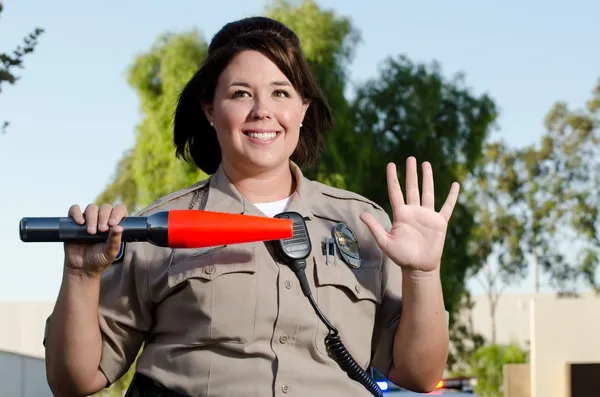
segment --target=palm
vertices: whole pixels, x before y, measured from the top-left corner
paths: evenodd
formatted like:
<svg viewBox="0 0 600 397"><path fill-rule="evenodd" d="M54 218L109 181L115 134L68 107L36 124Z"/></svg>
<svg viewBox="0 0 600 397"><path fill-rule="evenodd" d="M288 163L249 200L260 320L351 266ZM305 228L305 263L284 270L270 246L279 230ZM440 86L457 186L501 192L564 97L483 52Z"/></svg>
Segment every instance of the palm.
<svg viewBox="0 0 600 397"><path fill-rule="evenodd" d="M393 222L390 231L385 231L381 225L369 214L363 214L363 220L371 231L383 252L398 265L408 270L433 271L439 267L445 240L447 225L458 196L459 187L458 183L454 183L444 205L439 212L435 212L434 201L433 175L429 163L423 163L423 182L422 195L419 191L416 162L411 156L407 161L406 192L407 199L406 204L397 177L395 164L390 163L387 168L387 178L388 190L393 213Z"/></svg>

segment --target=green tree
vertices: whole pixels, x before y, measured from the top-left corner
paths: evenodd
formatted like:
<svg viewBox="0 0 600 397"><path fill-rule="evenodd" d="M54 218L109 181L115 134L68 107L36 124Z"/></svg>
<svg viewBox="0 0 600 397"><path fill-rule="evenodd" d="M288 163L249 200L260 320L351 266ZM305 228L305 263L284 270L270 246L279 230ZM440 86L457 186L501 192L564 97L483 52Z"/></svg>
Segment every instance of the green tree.
<svg viewBox="0 0 600 397"><path fill-rule="evenodd" d="M600 293L600 280L598 280L598 269L600 258L600 90L600 78L592 92L592 96L584 109L570 109L565 102L557 102L546 117L546 127L548 131L544 139L544 147L553 149L546 152L552 164L552 172L556 174L556 186L559 180L563 181L557 189L560 195L562 221L570 225L571 235L565 237L579 240L573 266L576 273L596 294ZM572 273L567 271L567 277ZM564 277L557 278L563 281Z"/></svg>
<svg viewBox="0 0 600 397"><path fill-rule="evenodd" d="M450 329L449 335L450 341L449 358L448 356L447 366L452 376L460 377L463 376L470 376L470 368L468 360L477 350L485 344L485 338L479 333L475 331L472 318L472 310L474 306L474 302L472 301L470 292L465 290L460 303L459 308L455 313L455 319Z"/></svg>
<svg viewBox="0 0 600 397"><path fill-rule="evenodd" d="M523 183L521 193L525 203L525 211L529 213L530 223L527 228L526 239L529 255L534 266L547 276L551 287L560 293L573 293L576 281L582 279L593 291L600 292L597 277L600 252L600 221L598 217L600 204L600 79L585 110L571 110L564 101L554 104L545 121L547 131L542 137L539 145L524 148L520 154L523 164Z"/></svg>
<svg viewBox="0 0 600 397"><path fill-rule="evenodd" d="M14 69L18 68L22 69L24 67L23 62L25 55L33 52L37 44L38 37L45 31L41 28L37 28L27 36L23 38L23 45L18 45L17 48L11 53L0 53L0 93L2 90L2 84L4 83L15 84L19 78L14 73ZM5 133L9 123L7 120L0 123L0 133ZM3 5L0 0L0 15L3 10Z"/></svg>
<svg viewBox="0 0 600 397"><path fill-rule="evenodd" d="M522 182L518 176L519 155L500 141L485 144L484 156L465 186L465 200L471 206L476 220L471 232L469 251L475 256L476 264L470 272L480 283L488 297L491 331L491 343L496 344L496 309L504 289L512 283L522 280L527 274L528 264L525 260L522 241L527 223L520 208L518 192Z"/></svg>
<svg viewBox="0 0 600 397"><path fill-rule="evenodd" d="M502 397L503 377L503 371L504 365L509 364L525 363L528 362L528 353L516 344L502 345L493 344L480 347L470 358L470 376L476 377L477 383L473 390L481 397Z"/></svg>
<svg viewBox="0 0 600 397"><path fill-rule="evenodd" d="M432 164L435 183L436 205L441 208L453 181L466 182L482 158L482 148L495 122L497 114L495 104L488 95L475 96L465 87L464 76L459 74L449 81L445 79L438 64L415 64L402 55L387 58L380 69L379 76L360 87L353 105L353 115L354 133L347 152L346 183L350 189L359 192L385 206L387 211L391 213L385 178L385 164L390 161L396 162L401 176L405 174L405 159L413 154L420 161L429 160ZM476 258L468 252L473 224L473 213L465 195L461 195L449 226L441 269L446 308L454 314L464 291L465 278L469 269L476 264Z"/></svg>
<svg viewBox="0 0 600 397"><path fill-rule="evenodd" d="M128 82L138 95L143 116L141 123L137 126L135 146L126 152L118 164L113 180L98 198L98 202L124 202L132 212L151 203L156 198L205 178L207 176L190 164L175 157L172 141L172 123L174 108L179 92L196 71L206 55L208 46L206 42L196 29L182 34L167 33L160 36L148 51L136 57L128 73Z"/></svg>
<svg viewBox="0 0 600 397"><path fill-rule="evenodd" d="M307 169L304 173L308 177L339 188L347 188L345 175L349 156L353 155L353 151L347 148L354 147L352 134L347 133L353 129L351 105L345 95L348 79L348 67L353 59L357 47L361 39L360 33L351 23L349 19L338 16L331 10L322 9L312 0L297 2L278 0L266 8L266 15L287 25L300 37L305 55L312 70L320 84L330 105L334 112L334 128L325 135L325 149L321 155L319 163L311 169Z"/></svg>

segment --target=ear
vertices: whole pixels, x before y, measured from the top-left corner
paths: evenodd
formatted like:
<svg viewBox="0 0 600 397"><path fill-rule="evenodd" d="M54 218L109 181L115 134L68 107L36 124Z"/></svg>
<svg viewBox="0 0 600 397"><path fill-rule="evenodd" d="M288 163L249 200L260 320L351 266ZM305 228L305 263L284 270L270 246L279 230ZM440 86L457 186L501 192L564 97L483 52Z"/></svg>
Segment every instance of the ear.
<svg viewBox="0 0 600 397"><path fill-rule="evenodd" d="M209 122L210 123L214 123L214 109L211 103L207 103L203 102L201 105L205 115Z"/></svg>
<svg viewBox="0 0 600 397"><path fill-rule="evenodd" d="M302 115L301 120L304 120L306 113L311 103L310 101L304 101L302 107Z"/></svg>

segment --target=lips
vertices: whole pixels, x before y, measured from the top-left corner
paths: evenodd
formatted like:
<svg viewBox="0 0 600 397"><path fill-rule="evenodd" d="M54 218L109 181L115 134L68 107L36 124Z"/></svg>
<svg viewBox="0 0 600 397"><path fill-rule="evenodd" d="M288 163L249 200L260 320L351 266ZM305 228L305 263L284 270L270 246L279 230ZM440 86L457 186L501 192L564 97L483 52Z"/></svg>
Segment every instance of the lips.
<svg viewBox="0 0 600 397"><path fill-rule="evenodd" d="M249 129L247 130L243 130L243 133L251 138L256 139L263 141L267 141L276 138L280 131L272 130L259 130Z"/></svg>

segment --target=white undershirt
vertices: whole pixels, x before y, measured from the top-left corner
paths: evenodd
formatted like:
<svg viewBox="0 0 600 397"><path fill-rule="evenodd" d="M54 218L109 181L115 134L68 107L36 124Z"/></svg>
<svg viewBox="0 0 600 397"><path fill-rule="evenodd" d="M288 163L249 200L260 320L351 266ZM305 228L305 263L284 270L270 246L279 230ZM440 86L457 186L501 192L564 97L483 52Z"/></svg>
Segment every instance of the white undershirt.
<svg viewBox="0 0 600 397"><path fill-rule="evenodd" d="M284 199L272 202L262 203L254 203L253 205L255 206L268 217L273 217L278 214L285 211L287 209L288 205L291 200L292 196L288 196L290 197Z"/></svg>

